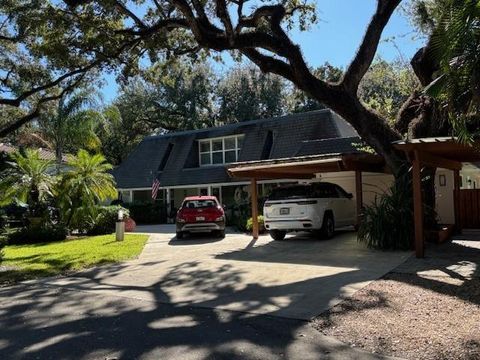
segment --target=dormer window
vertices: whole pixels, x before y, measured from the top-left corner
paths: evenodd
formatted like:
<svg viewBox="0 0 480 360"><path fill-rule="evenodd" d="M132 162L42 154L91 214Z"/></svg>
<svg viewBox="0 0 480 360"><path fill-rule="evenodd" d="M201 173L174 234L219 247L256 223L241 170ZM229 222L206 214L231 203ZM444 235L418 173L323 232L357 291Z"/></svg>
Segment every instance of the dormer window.
<svg viewBox="0 0 480 360"><path fill-rule="evenodd" d="M199 156L200 166L226 164L236 162L238 161L240 151L242 146L244 135L235 135L224 137L207 139L199 141Z"/></svg>

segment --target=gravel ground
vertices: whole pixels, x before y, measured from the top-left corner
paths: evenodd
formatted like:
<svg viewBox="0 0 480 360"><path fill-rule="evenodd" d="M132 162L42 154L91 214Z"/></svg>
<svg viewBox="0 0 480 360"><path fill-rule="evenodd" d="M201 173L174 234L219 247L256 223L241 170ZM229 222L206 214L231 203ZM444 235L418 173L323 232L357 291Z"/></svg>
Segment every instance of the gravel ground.
<svg viewBox="0 0 480 360"><path fill-rule="evenodd" d="M480 278L466 278L452 274L441 276L420 276L416 274L391 273L359 291L350 299L346 300L314 320L314 326L323 333L334 337L353 346L372 352L409 359L461 359L476 360L480 359Z"/></svg>

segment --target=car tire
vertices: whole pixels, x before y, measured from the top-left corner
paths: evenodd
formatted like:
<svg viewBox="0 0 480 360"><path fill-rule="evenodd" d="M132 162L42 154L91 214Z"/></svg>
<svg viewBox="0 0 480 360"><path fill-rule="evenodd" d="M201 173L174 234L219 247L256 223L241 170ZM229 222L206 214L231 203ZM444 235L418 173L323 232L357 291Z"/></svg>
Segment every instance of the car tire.
<svg viewBox="0 0 480 360"><path fill-rule="evenodd" d="M183 239L184 235L184 233L182 232L176 232L176 238L179 239Z"/></svg>
<svg viewBox="0 0 480 360"><path fill-rule="evenodd" d="M334 218L333 214L329 213L325 213L323 221L321 230L322 236L325 239L330 239L334 236L335 230L335 225Z"/></svg>
<svg viewBox="0 0 480 360"><path fill-rule="evenodd" d="M217 236L220 238L225 238L225 230L218 230L217 232Z"/></svg>
<svg viewBox="0 0 480 360"><path fill-rule="evenodd" d="M284 239L286 235L286 231L280 230L270 230L269 234L274 240L279 241L284 240Z"/></svg>

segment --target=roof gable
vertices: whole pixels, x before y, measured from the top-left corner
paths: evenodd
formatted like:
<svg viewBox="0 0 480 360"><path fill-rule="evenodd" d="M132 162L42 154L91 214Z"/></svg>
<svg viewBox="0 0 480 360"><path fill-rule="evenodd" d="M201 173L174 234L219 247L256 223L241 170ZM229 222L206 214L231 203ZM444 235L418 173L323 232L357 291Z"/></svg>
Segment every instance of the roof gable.
<svg viewBox="0 0 480 360"><path fill-rule="evenodd" d="M243 122L212 128L186 131L148 137L141 142L121 165L114 170L114 175L120 188L133 188L150 187L154 178L157 174L162 186L217 183L231 181L224 165L199 167L199 155L198 140L241 134L245 136L238 161L252 161L265 159L265 152L266 143L270 141L268 158L272 159L293 157L304 152L311 152L318 148L317 144L306 144L306 142L350 136L358 136L351 126L330 110L322 110L288 115L274 118ZM170 154L163 171L158 172L158 167L169 144L173 144Z"/></svg>

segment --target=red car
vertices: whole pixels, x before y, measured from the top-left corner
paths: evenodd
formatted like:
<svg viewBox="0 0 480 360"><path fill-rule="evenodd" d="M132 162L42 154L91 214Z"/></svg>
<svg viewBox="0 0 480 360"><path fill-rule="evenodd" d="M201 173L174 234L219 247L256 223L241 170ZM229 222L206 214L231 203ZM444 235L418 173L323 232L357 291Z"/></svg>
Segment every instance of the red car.
<svg viewBox="0 0 480 360"><path fill-rule="evenodd" d="M185 198L180 209L178 210L176 218L176 233L177 239L182 239L185 233L215 232L220 237L225 237L225 213L223 208L220 204L215 196L192 196Z"/></svg>

